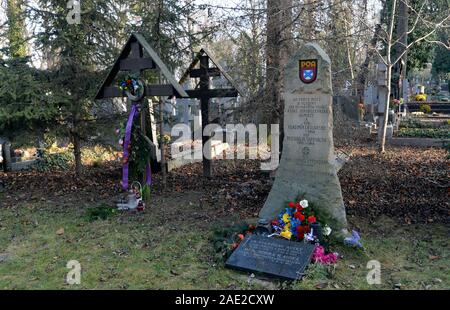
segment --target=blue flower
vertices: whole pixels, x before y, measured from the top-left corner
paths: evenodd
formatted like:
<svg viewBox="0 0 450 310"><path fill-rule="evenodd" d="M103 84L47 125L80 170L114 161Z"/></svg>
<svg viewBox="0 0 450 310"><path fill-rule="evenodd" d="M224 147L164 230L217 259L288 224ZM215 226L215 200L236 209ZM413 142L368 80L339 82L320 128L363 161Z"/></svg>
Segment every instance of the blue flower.
<svg viewBox="0 0 450 310"><path fill-rule="evenodd" d="M299 219L293 218L291 221L292 225L296 226L300 226L301 225L301 221Z"/></svg>
<svg viewBox="0 0 450 310"><path fill-rule="evenodd" d="M360 241L361 238L358 232L354 230L352 230L352 236L348 237L347 236L344 240L344 244L355 247L363 248L363 246Z"/></svg>
<svg viewBox="0 0 450 310"><path fill-rule="evenodd" d="M276 231L280 231L283 229L279 226L275 225L273 225L273 229Z"/></svg>
<svg viewBox="0 0 450 310"><path fill-rule="evenodd" d="M297 227L301 225L301 221L297 219L293 218L292 220L291 218L291 231L294 235L295 233L296 235Z"/></svg>
<svg viewBox="0 0 450 310"><path fill-rule="evenodd" d="M293 213L293 211L292 213L293 208L286 208L285 210L285 214L286 213L290 216L292 217Z"/></svg>

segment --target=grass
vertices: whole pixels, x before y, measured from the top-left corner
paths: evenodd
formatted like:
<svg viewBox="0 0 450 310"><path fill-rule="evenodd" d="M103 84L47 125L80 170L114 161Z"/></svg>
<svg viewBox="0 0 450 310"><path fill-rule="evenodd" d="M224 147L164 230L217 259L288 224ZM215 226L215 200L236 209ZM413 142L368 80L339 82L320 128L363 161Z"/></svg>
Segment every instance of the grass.
<svg viewBox="0 0 450 310"><path fill-rule="evenodd" d="M350 219L360 227L366 250L362 251L339 246L334 249L344 256L335 267L311 265L303 281L283 282L276 280L261 281L250 278L247 273L226 269L221 261L214 260L214 249L209 239L213 230L214 224L200 224L194 221L183 221L183 217L172 220L165 217L164 209L148 208L145 213L131 214L112 214L103 219L93 220L86 216L89 211L83 207L46 205L39 203L27 203L11 209L2 209L0 216L0 254L6 254L7 258L0 265L0 289L228 289L232 288L253 289L275 288L314 289L319 286L329 289L391 289L399 282L402 289L446 289L450 288L448 230L440 224L401 226L387 219L380 219L379 223L370 224L361 219ZM65 283L65 277L68 271L66 265L69 260L79 260L82 270L81 285L70 285ZM368 285L366 279L367 271L366 264L371 259L380 260L382 285ZM184 206L186 212L201 212L198 206L189 204ZM64 234L56 234L60 228L64 228Z"/></svg>

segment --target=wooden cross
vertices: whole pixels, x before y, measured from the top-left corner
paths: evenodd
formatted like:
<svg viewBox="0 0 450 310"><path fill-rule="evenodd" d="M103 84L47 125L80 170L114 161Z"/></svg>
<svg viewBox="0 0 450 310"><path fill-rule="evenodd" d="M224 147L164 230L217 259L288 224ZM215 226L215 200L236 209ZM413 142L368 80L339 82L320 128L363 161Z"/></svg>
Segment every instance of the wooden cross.
<svg viewBox="0 0 450 310"><path fill-rule="evenodd" d="M204 48L202 48L197 54L193 61L180 80L179 84L183 84L188 78L199 78L200 81L197 88L192 90L186 90L186 92L190 98L200 99L200 103L202 120L202 150L204 150L209 137L204 135L204 129L209 123L209 103L211 98L236 97L241 93L237 85L215 59L211 53ZM231 88L211 89L211 78L216 76L222 76L229 81L232 86ZM204 177L212 177L212 172L211 159L206 158L203 152L203 173ZM210 67L210 63L216 66L214 67ZM211 150L206 150L210 154Z"/></svg>
<svg viewBox="0 0 450 310"><path fill-rule="evenodd" d="M147 69L151 69L158 70L165 78L170 83L166 84L156 84L144 85L144 92L142 100L137 101L133 101L133 104L141 104L146 96L165 96L188 97L188 95L170 72L166 66L142 35L137 33L131 35L97 93L94 99L101 99L119 97L125 97L126 93L116 85L112 85L119 71L128 71L139 76ZM153 145L151 163L153 169L158 168L156 149L157 141L150 134L150 140ZM146 139L148 139L145 127L147 110L148 107L143 105L140 122L142 133ZM160 168L165 169L165 167Z"/></svg>

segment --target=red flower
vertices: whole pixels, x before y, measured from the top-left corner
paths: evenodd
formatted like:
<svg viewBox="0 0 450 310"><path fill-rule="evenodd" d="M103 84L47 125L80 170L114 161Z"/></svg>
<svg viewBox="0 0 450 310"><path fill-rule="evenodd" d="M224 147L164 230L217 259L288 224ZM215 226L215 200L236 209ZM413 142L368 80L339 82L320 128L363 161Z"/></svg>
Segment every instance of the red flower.
<svg viewBox="0 0 450 310"><path fill-rule="evenodd" d="M274 226L276 226L280 225L279 224L278 220L272 220L271 223L272 226L276 225Z"/></svg>
<svg viewBox="0 0 450 310"><path fill-rule="evenodd" d="M238 234L239 239L242 240L244 239L244 235L242 234Z"/></svg>
<svg viewBox="0 0 450 310"><path fill-rule="evenodd" d="M315 223L316 221L316 217L312 215L313 216L309 216L308 218L308 222L311 223Z"/></svg>
<svg viewBox="0 0 450 310"><path fill-rule="evenodd" d="M304 221L305 217L302 213L301 215L301 212L295 212L294 214L294 218L301 220L299 221Z"/></svg>
<svg viewBox="0 0 450 310"><path fill-rule="evenodd" d="M309 225L305 225L304 228L305 233L309 233L311 230L310 226Z"/></svg>
<svg viewBox="0 0 450 310"><path fill-rule="evenodd" d="M304 238L304 227L302 226L298 226L297 229L297 237L300 241L301 240Z"/></svg>
<svg viewBox="0 0 450 310"><path fill-rule="evenodd" d="M288 206L291 208L295 208L296 206L297 205L293 202L289 202Z"/></svg>
<svg viewBox="0 0 450 310"><path fill-rule="evenodd" d="M127 81L128 86L129 85L133 82L129 79Z"/></svg>

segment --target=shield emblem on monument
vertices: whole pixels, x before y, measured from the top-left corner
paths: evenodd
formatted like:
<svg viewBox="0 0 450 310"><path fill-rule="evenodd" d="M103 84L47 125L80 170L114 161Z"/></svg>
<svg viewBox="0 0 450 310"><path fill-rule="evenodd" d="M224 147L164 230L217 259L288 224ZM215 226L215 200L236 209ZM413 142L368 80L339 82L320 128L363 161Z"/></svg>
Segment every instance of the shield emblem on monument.
<svg viewBox="0 0 450 310"><path fill-rule="evenodd" d="M307 60L299 60L299 76L302 82L307 84L311 83L315 81L317 77L317 69L318 71L317 64L317 59L311 59Z"/></svg>

